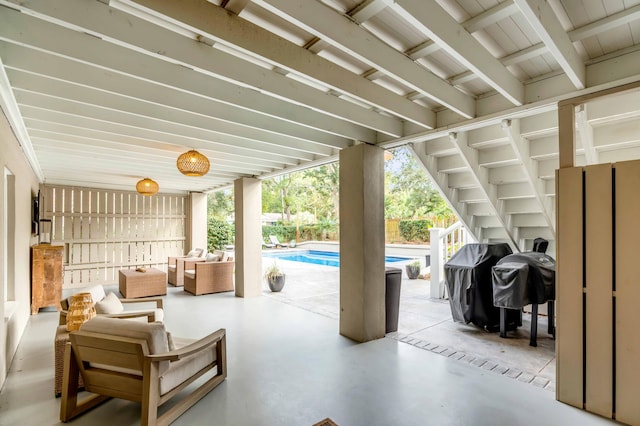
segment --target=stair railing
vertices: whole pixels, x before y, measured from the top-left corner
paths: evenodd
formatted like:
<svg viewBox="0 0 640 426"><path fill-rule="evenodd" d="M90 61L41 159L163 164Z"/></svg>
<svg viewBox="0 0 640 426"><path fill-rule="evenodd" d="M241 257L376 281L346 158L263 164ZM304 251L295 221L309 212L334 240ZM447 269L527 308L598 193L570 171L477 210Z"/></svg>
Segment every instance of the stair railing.
<svg viewBox="0 0 640 426"><path fill-rule="evenodd" d="M469 242L473 242L473 236L469 233L461 222L457 222L445 229L441 228L430 228L430 296L432 298L445 298L444 273L444 264L463 246Z"/></svg>

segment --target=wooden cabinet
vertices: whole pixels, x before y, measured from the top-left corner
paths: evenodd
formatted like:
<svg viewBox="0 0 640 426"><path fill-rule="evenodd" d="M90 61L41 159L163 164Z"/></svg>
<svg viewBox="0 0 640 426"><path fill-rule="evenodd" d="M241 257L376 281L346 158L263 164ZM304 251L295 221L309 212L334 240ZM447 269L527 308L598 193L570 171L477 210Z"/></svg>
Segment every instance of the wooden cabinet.
<svg viewBox="0 0 640 426"><path fill-rule="evenodd" d="M59 310L62 291L63 271L63 255L64 247L47 244L39 244L31 247L32 251L31 255L32 259L31 313L36 315L41 307L54 306Z"/></svg>

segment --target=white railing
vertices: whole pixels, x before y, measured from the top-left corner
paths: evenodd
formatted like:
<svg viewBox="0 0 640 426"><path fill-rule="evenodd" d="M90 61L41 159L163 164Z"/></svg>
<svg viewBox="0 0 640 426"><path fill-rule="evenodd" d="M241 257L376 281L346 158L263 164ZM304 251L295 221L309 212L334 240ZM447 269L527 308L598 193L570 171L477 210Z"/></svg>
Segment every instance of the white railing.
<svg viewBox="0 0 640 426"><path fill-rule="evenodd" d="M438 228L431 228L430 231L430 297L433 298L445 298L444 277L444 264L464 245L475 240L473 236L469 233L461 222L457 222L446 229Z"/></svg>

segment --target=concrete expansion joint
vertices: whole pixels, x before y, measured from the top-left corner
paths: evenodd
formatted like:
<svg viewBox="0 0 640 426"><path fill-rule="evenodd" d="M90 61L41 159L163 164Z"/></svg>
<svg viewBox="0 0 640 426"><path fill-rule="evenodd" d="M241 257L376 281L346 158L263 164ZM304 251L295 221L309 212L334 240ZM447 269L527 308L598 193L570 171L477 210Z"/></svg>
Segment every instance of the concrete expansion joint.
<svg viewBox="0 0 640 426"><path fill-rule="evenodd" d="M496 373L512 379L531 384L549 391L555 392L555 382L547 378L530 373L524 372L516 368L507 366L494 361L476 357L472 355L457 351L455 349L428 342L395 332L386 335L385 337L390 339L409 344L417 348L429 351L451 359L456 361L460 361L472 366Z"/></svg>

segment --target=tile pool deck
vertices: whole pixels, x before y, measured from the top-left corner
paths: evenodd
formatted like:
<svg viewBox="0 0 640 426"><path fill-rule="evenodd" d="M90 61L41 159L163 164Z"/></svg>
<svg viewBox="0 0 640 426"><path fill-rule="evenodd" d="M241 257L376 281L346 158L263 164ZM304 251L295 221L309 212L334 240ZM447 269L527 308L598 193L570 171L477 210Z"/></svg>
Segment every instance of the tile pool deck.
<svg viewBox="0 0 640 426"><path fill-rule="evenodd" d="M398 332L387 334L386 338L394 339L456 360L552 391L555 391L555 341L546 333L547 321L545 316L539 316L538 326L537 347L529 347L530 314L523 314L523 326L509 333L509 338L503 339L496 333L486 332L474 326L454 323L452 319L448 300L430 299L429 294L429 281L421 279L409 280L403 272ZM339 308L339 268L284 260L279 259L278 263L286 275L286 284L280 293L270 293L267 284L263 284L264 295L278 301L328 317L336 320L336 334L338 330ZM386 265L404 268L405 261ZM263 267L270 265L270 258L264 258Z"/></svg>

